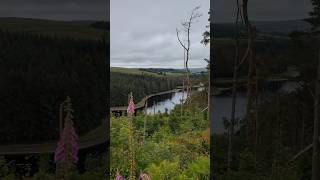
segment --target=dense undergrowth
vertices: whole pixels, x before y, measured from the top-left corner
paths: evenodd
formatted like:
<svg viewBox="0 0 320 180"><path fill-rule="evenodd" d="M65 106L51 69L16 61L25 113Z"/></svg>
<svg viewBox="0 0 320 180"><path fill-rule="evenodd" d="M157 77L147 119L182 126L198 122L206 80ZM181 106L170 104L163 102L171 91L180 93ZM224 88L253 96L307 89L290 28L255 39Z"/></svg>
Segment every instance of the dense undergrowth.
<svg viewBox="0 0 320 180"><path fill-rule="evenodd" d="M189 106L184 105L183 112L178 104L170 114L159 114L152 116L146 116L143 114L139 114L132 119L134 136L134 144L135 176L138 177L141 172L148 174L150 178L155 180L170 179L209 179L210 171L209 145L210 139L209 124L207 120L207 115L205 111L203 112L201 107L193 104ZM118 172L124 177L128 177L130 168L129 149L130 124L131 120L127 117L119 117L121 118L111 117L110 136L112 137L110 145L111 149L111 161L110 165L111 175L111 179L115 177ZM146 130L145 139L143 142L144 128ZM144 125L146 120L146 127Z"/></svg>

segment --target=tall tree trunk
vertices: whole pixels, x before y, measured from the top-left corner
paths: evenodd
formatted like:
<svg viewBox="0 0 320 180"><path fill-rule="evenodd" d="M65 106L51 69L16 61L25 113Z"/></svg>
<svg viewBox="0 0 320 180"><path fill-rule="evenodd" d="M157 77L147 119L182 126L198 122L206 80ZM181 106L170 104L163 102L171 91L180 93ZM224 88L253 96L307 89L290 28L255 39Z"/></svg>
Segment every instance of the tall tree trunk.
<svg viewBox="0 0 320 180"><path fill-rule="evenodd" d="M232 149L234 129L235 121L236 102L237 94L237 77L239 62L239 37L240 33L239 24L240 8L239 7L239 0L236 1L237 5L237 9L236 24L237 34L235 40L235 54L233 70L233 78L232 97L232 101L231 114L229 131L230 133L229 134L228 153L228 173L229 173L231 169L232 155Z"/></svg>
<svg viewBox="0 0 320 180"><path fill-rule="evenodd" d="M312 180L319 180L320 176L319 161L319 116L319 107L320 89L320 50L319 48L318 61L318 65L316 82L315 87L315 92L314 111L314 126L313 143L313 147L312 166Z"/></svg>
<svg viewBox="0 0 320 180"><path fill-rule="evenodd" d="M234 132L235 120L236 103L237 93L237 74L238 64L237 66L238 60L238 43L237 41L236 50L236 54L234 62L233 82L232 93L232 101L231 114L229 132L230 132L229 135L228 152L228 171L229 171L231 167L232 155L232 141Z"/></svg>
<svg viewBox="0 0 320 180"><path fill-rule="evenodd" d="M190 33L191 23L191 19L190 19L187 32L187 43L186 58L185 65L187 76L186 75L187 81L187 105L189 105L188 101L191 100L189 99L191 86L190 81L190 71L188 65L189 60L190 44Z"/></svg>
<svg viewBox="0 0 320 180"><path fill-rule="evenodd" d="M256 143L257 139L256 135L257 135L256 129L257 123L257 83L256 68L255 51L254 47L255 35L255 30L251 25L248 16L248 0L243 0L243 15L245 24L247 28L248 34L248 42L249 58L248 56L249 64L248 78L247 91L247 135L248 145L254 147Z"/></svg>

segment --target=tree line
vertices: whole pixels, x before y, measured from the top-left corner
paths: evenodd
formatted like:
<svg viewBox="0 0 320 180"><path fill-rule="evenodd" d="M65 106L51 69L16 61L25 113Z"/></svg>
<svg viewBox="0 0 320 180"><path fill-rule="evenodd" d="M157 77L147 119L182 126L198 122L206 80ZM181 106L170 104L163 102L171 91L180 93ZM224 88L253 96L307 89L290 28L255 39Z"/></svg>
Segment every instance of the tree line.
<svg viewBox="0 0 320 180"><path fill-rule="evenodd" d="M111 72L110 75L110 106L122 106L128 104L128 94L132 91L136 102L140 101L141 99L150 94L175 89L179 85L181 85L181 78L177 77L159 77L143 74L139 75L135 75L115 72Z"/></svg>

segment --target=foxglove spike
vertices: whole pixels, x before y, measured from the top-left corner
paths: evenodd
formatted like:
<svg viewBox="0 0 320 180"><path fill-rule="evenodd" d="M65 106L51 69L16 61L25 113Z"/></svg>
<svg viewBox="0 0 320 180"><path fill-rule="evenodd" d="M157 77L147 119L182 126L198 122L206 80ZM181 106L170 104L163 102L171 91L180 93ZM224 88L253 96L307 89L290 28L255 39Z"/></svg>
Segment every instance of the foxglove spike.
<svg viewBox="0 0 320 180"><path fill-rule="evenodd" d="M55 152L54 160L55 162L62 161L63 161L64 157L64 141L62 140L60 140L58 144L58 146Z"/></svg>
<svg viewBox="0 0 320 180"><path fill-rule="evenodd" d="M143 180L150 180L150 178L147 174L143 173L141 173L140 176L140 178L138 179Z"/></svg>
<svg viewBox="0 0 320 180"><path fill-rule="evenodd" d="M116 180L122 180L122 176L121 175L117 175L115 179Z"/></svg>
<svg viewBox="0 0 320 180"><path fill-rule="evenodd" d="M55 155L54 159L56 163L59 162L65 162L68 166L78 161L78 156L77 158L78 152L78 137L73 127L73 124L71 110L71 101L68 97L67 101L67 107L65 107L67 114L65 118L64 127L64 128L60 137L57 148L56 147Z"/></svg>
<svg viewBox="0 0 320 180"><path fill-rule="evenodd" d="M135 104L134 104L132 95L131 95L128 107L127 109L127 113L131 115L134 114L135 110Z"/></svg>

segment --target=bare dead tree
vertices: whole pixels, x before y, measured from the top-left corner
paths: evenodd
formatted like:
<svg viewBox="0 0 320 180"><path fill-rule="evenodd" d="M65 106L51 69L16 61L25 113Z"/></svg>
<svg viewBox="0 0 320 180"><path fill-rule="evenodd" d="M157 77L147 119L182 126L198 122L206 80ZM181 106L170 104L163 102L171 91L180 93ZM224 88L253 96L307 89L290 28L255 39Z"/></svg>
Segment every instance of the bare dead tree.
<svg viewBox="0 0 320 180"><path fill-rule="evenodd" d="M195 20L203 15L197 12L200 7L199 5L192 10L191 14L187 20L181 23L183 31L186 33L186 42L180 38L180 32L178 28L176 30L176 34L178 41L184 50L184 54L185 56L184 60L184 64L186 75L185 73L186 79L185 78L187 93L187 99L189 99L189 93L191 89L190 76L190 72L188 64L190 59L190 48L191 44L190 39L191 27L194 22L195 24Z"/></svg>
<svg viewBox="0 0 320 180"><path fill-rule="evenodd" d="M241 17L241 10L239 2L239 0L236 0L237 13L235 22L237 34L235 38L235 53L233 71L233 79L232 84L233 82L232 89L232 102L231 113L230 122L228 142L228 153L227 157L228 173L229 174L231 169L232 155L233 139L234 129L235 123L236 125L235 118L236 105L237 93L237 86L238 78L237 73L238 75L238 70L241 64L239 62L239 44L240 32L239 21Z"/></svg>
<svg viewBox="0 0 320 180"><path fill-rule="evenodd" d="M185 85L184 84L186 83L183 82L183 86L182 97L180 101L180 119L182 122L183 110L183 105L184 95L184 91Z"/></svg>
<svg viewBox="0 0 320 180"><path fill-rule="evenodd" d="M258 102L257 78L255 53L254 40L255 42L256 31L255 29L251 24L249 20L248 13L248 0L243 0L242 10L244 23L246 26L248 37L247 54L246 52L249 65L248 77L247 90L247 124L246 122L247 128L247 138L248 144L249 146L253 145L254 146L256 145L257 137L257 129L256 131L257 124L257 100Z"/></svg>
<svg viewBox="0 0 320 180"><path fill-rule="evenodd" d="M184 93L186 80L187 79L183 79L182 93L182 97L180 101L181 102L180 105L181 103L180 112L180 119L181 121L184 113L183 108ZM184 63L184 69L186 69L185 63L186 59L186 50L184 49L183 48L184 52L184 59L183 57ZM185 76L186 78L186 73Z"/></svg>

